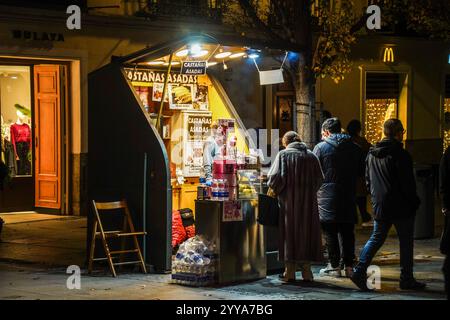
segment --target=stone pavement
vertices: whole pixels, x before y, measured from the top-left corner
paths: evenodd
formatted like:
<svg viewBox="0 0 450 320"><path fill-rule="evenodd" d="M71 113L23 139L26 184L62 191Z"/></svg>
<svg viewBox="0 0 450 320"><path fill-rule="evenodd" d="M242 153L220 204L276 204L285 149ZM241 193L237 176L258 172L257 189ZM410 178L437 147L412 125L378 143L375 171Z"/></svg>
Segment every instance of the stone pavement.
<svg viewBox="0 0 450 320"><path fill-rule="evenodd" d="M440 271L443 259L438 250L438 239L416 241L415 253L416 277L428 285L427 291L419 292L400 291L398 287L399 267L398 241L394 238L390 237L374 262L382 268L382 290L372 293L363 293L358 291L347 278L336 279L318 276L319 270L322 266L316 265L313 269L316 281L309 285L300 282L292 284L283 284L275 274L258 281L221 287L207 288L195 288L182 286L170 283L170 275L129 273L119 273L119 278L113 278L105 272L99 272L91 276L82 270L80 290L69 290L66 286L67 277L66 268L70 264L83 265L85 253L86 222L85 218L67 217L42 221L18 223L7 223L4 228L0 245L0 299L20 300L29 299L160 299L183 300L187 299L200 300L248 299L253 300L322 300L326 299L341 300L355 299L372 300L384 299L393 300L444 299L443 286L443 277ZM367 232L359 232L357 248L361 248L368 236Z"/></svg>

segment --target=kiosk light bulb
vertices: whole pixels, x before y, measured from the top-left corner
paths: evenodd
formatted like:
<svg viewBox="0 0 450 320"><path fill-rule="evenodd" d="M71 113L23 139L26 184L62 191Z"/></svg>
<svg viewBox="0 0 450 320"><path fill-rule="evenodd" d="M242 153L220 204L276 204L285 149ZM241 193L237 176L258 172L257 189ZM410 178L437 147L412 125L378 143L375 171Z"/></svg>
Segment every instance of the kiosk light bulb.
<svg viewBox="0 0 450 320"><path fill-rule="evenodd" d="M225 70L229 69L228 68L227 64L223 61L223 69Z"/></svg>
<svg viewBox="0 0 450 320"><path fill-rule="evenodd" d="M196 55L200 53L201 51L202 50L200 45L198 44L195 44L191 45L190 51L191 55Z"/></svg>
<svg viewBox="0 0 450 320"><path fill-rule="evenodd" d="M255 53L252 53L247 56L252 59L256 59L259 58L259 54Z"/></svg>

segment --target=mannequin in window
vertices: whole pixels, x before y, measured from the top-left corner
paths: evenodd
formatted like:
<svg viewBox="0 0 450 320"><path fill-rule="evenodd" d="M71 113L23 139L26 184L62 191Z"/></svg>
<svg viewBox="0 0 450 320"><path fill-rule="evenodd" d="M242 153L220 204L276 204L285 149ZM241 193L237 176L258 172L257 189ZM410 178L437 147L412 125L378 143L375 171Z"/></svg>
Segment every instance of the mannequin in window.
<svg viewBox="0 0 450 320"><path fill-rule="evenodd" d="M31 165L28 159L28 153L30 149L31 143L31 130L29 126L25 121L25 116L19 109L16 113L18 118L16 122L10 126L10 134L11 142L13 146L15 156L17 163L17 175L31 175Z"/></svg>

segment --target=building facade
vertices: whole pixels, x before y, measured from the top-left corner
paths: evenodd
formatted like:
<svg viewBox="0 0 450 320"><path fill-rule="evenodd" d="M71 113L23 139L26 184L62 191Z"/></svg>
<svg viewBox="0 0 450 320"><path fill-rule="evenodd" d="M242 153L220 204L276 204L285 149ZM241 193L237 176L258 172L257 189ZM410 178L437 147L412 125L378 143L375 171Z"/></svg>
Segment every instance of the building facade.
<svg viewBox="0 0 450 320"><path fill-rule="evenodd" d="M210 19L176 19L168 14L165 6L157 9L162 13L157 19L149 18L153 12L146 12L144 17L137 17L137 11L149 11L138 1L67 1L0 1L0 56L2 131L2 158L11 169L11 177L0 197L0 212L40 210L46 212L79 215L87 215L87 205L86 192L88 139L87 120L87 83L88 74L110 62L113 56L123 56L141 49L185 34L207 30L212 34L229 35L233 32L215 23L215 15ZM66 10L69 4L78 4L82 10L81 30L69 30L65 24L69 15ZM10 128L14 125L27 131L26 141L12 141L17 133ZM207 6L202 8L213 15L218 13ZM21 157L16 157L16 146L20 146ZM186 7L180 5L177 9L186 11Z"/></svg>

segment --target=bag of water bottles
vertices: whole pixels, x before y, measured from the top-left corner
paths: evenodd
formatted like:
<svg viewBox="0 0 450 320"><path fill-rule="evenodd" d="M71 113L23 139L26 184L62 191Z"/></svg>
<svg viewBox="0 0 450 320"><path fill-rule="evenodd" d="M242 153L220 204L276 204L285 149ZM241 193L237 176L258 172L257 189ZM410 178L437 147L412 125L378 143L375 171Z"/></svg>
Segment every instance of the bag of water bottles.
<svg viewBox="0 0 450 320"><path fill-rule="evenodd" d="M214 243L205 239L202 235L198 235L187 240L181 244L176 254L172 264L172 282L179 284L193 286L203 286L210 285L214 283L216 268L215 269L216 259L216 249Z"/></svg>

